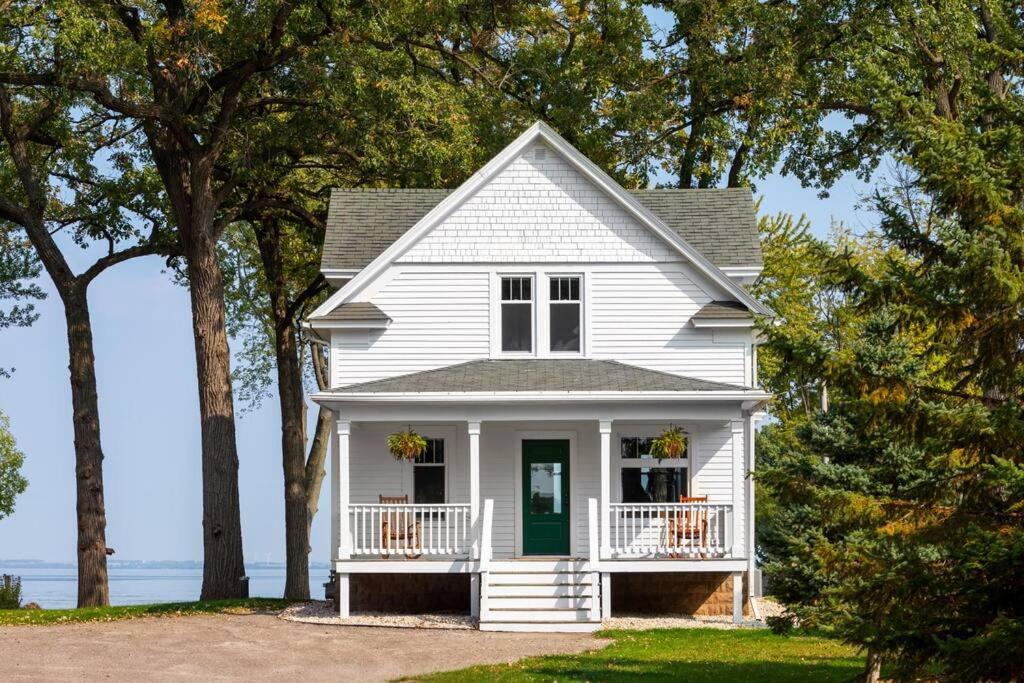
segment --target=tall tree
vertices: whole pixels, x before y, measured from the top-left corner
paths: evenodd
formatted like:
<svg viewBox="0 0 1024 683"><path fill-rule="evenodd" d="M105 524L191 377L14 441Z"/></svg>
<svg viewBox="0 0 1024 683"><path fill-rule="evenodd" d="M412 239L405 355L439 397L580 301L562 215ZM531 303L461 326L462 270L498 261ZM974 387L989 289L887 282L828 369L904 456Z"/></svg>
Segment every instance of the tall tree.
<svg viewBox="0 0 1024 683"><path fill-rule="evenodd" d="M881 661L890 660L898 677L909 679L926 674L954 680L1014 680L1024 675L1024 616L1016 599L1024 553L1024 461L1021 456L1024 392L1021 357L1024 346L1024 145L1022 141L1024 12L1014 3L899 3L878 8L848 4L844 15L859 14L858 29L836 44L833 60L821 72L821 105L850 113L850 129L828 137L802 140L811 160L799 169L809 180L826 184L845 168L871 169L885 154L894 157L900 171L876 198L882 239L907 255L868 275L853 264L846 270L847 294L867 321L832 370L833 399L828 410L806 424L798 447L820 457L817 464L792 475L788 504L819 508L825 533L805 557L820 569L820 590L796 601L795 607L869 650L866 678L877 679Z"/></svg>
<svg viewBox="0 0 1024 683"><path fill-rule="evenodd" d="M14 503L16 496L24 492L28 483L20 473L24 460L24 454L18 450L14 437L10 429L10 419L0 410L0 519L9 516L14 511Z"/></svg>
<svg viewBox="0 0 1024 683"><path fill-rule="evenodd" d="M61 298L67 329L76 459L78 606L108 605L106 524L103 487L99 408L90 312L87 293L89 285L107 269L128 259L164 252L158 219L146 234L139 226L146 220L150 189L145 173L137 171L131 155L121 154L123 142L133 134L133 128L117 116L96 116L85 109L81 100L57 87L53 79L24 76L49 68L49 61L39 46L36 30L42 25L53 29L61 19L31 6L8 5L0 27L7 48L0 55L0 71L13 77L0 79L0 220L6 235L14 225L23 231ZM76 275L66 252L98 242L106 247L88 267ZM112 175L106 177L98 170L101 164L115 167Z"/></svg>
<svg viewBox="0 0 1024 683"><path fill-rule="evenodd" d="M319 409L311 440L307 439L305 386L327 389L326 355L319 340L304 333L300 321L327 294L328 285L319 272L319 258L325 227L328 194L332 186L373 186L382 184L417 187L455 185L471 173L492 150L478 143L469 112L480 93L442 81L429 72L414 74L413 62L405 52L381 53L362 47L345 51L346 71L327 81L315 77L297 89L317 102L279 130L292 148L258 169L252 169L239 184L241 202L232 213L240 219L228 227L223 244L230 332L242 341L241 363L235 372L236 385L251 404L260 402L274 382L282 419L282 458L285 486L286 598L309 599L308 560L311 524L319 501L330 429L330 411Z"/></svg>
<svg viewBox="0 0 1024 683"><path fill-rule="evenodd" d="M45 292L33 281L40 275L41 267L33 249L21 230L12 224L0 221L0 301L9 303L8 307L0 309L0 328L29 326L39 317L35 311L34 302L45 298ZM9 377L13 369L0 366L0 378Z"/></svg>

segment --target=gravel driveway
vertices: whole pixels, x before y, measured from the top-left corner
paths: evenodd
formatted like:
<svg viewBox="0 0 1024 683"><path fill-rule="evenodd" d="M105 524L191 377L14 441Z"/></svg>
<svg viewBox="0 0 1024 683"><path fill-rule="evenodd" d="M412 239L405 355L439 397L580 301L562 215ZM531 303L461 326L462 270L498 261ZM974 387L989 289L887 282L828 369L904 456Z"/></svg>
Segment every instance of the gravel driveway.
<svg viewBox="0 0 1024 683"><path fill-rule="evenodd" d="M103 623L96 622L55 626L0 627L0 680L110 679L115 680L246 679L379 681L478 664L510 662L531 655L578 652L602 646L608 641L594 640L589 634L512 634L485 632L310 625L284 621L271 614L147 618Z"/></svg>

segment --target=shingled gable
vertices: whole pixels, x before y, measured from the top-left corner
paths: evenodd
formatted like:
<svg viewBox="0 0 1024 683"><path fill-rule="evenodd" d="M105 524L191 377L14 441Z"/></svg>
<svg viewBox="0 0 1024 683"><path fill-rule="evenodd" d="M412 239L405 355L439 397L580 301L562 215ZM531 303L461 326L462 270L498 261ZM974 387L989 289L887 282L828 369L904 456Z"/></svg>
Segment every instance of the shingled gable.
<svg viewBox="0 0 1024 683"><path fill-rule="evenodd" d="M349 277L364 268L449 195L452 190L414 189L335 188L331 194L320 270L327 274L343 274ZM722 189L671 189L629 190L630 194L669 227L721 269L760 269L763 264L753 199L748 188Z"/></svg>
<svg viewBox="0 0 1024 683"><path fill-rule="evenodd" d="M457 189L427 211L412 227L392 242L368 264L357 272L352 279L326 301L310 316L311 320L322 317L353 297L382 272L385 268L498 174L531 144L538 141L543 141L631 216L658 236L670 247L682 254L699 271L736 299L756 313L768 315L770 311L752 297L708 258L648 209L640 199L631 195L545 124L538 122L532 126ZM408 206L409 214L418 213L419 209ZM336 253L333 243L329 251Z"/></svg>

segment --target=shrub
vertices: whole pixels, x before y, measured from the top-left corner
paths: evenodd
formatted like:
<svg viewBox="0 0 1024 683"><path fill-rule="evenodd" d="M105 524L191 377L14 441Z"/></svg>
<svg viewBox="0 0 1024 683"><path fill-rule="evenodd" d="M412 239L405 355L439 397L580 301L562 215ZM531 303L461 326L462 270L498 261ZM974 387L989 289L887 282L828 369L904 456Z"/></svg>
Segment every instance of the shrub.
<svg viewBox="0 0 1024 683"><path fill-rule="evenodd" d="M0 575L0 609L19 609L21 606L21 578L10 575Z"/></svg>

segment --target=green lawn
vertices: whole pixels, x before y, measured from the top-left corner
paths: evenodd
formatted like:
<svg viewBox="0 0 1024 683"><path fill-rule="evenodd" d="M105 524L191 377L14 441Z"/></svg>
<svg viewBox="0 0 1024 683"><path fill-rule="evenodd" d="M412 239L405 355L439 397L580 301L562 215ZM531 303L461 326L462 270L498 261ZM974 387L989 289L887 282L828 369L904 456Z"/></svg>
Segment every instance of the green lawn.
<svg viewBox="0 0 1024 683"><path fill-rule="evenodd" d="M152 616L178 616L214 613L250 613L268 610L281 610L291 602L279 599L260 598L206 601L74 609L12 610L0 610L0 626L9 625L39 625L94 621L109 621Z"/></svg>
<svg viewBox="0 0 1024 683"><path fill-rule="evenodd" d="M737 681L745 683L764 683L796 681L848 681L863 669L863 658L854 649L837 641L815 636L780 636L765 630L731 630L683 629L679 630L624 631L600 632L597 637L614 639L614 643L603 649L578 655L552 656L529 658L510 665L481 666L418 678L427 681L635 681L685 681L689 683L723 683Z"/></svg>

